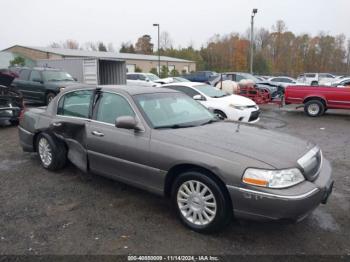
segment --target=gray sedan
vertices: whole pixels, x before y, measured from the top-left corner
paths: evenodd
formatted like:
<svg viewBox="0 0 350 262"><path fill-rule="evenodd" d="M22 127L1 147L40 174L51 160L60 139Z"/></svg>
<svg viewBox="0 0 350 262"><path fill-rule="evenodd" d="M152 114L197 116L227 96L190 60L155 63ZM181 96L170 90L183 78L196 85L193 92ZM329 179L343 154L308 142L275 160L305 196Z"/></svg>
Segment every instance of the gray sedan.
<svg viewBox="0 0 350 262"><path fill-rule="evenodd" d="M56 170L64 167L68 159L83 171L97 173L170 198L181 221L190 228L199 232L212 232L221 229L230 222L232 217L249 218L261 220L301 220L321 203L325 203L332 189L333 183L330 164L323 156L321 150L314 144L294 137L250 126L218 121L211 112L195 101L182 93L166 89L125 86L115 87L82 87L66 88L45 108L28 109L19 128L20 143L25 151L36 151L43 167L50 170Z"/></svg>

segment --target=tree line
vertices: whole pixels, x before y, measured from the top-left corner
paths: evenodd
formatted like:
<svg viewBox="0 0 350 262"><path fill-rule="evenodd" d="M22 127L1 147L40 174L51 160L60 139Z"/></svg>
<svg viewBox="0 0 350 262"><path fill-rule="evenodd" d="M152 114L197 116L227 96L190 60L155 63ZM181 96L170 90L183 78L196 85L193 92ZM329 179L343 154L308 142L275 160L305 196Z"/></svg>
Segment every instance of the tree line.
<svg viewBox="0 0 350 262"><path fill-rule="evenodd" d="M350 41L342 34L335 36L322 32L315 36L306 33L300 34L296 34L290 31L282 20L278 20L271 30L264 28L255 29L254 40L254 73L264 75L285 75L296 76L301 73L306 72L328 72L338 74L350 74ZM232 33L225 35L215 35L210 38L207 43L199 48L194 48L191 43L186 47L179 47L175 48L172 40L168 32L162 32L160 36L160 54L167 56L195 61L197 65L197 70L211 70L219 72L232 71L249 71L250 43L250 33L248 29L244 34L236 33ZM157 51L149 35L142 35L135 43L127 42L123 42L118 52L127 53L152 54L156 55ZM51 47L78 48L97 51L115 51L112 44L106 45L102 42L93 43L92 41L81 46L74 40L68 40L62 44L53 43Z"/></svg>

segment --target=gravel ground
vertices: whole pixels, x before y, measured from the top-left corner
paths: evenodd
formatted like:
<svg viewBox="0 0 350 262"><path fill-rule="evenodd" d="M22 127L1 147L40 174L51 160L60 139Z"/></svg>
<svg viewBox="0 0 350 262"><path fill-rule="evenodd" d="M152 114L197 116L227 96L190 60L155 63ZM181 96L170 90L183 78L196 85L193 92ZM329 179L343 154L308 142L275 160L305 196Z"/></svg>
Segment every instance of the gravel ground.
<svg viewBox="0 0 350 262"><path fill-rule="evenodd" d="M305 220L297 224L259 223L248 221L235 221L223 232L212 235L202 235L184 228L174 215L167 200L102 177L94 176L90 180L71 165L57 173L46 171L41 167L35 154L23 153L18 144L17 127L0 126L0 254L213 254L217 255L230 254L350 254L350 181L349 177L350 163L350 112L330 110L325 116L318 118L310 118L305 116L302 111L289 108L280 109L275 106L264 106L260 124L268 128L295 135L318 143L323 150L325 156L331 161L334 173L335 187L327 205L321 205Z"/></svg>

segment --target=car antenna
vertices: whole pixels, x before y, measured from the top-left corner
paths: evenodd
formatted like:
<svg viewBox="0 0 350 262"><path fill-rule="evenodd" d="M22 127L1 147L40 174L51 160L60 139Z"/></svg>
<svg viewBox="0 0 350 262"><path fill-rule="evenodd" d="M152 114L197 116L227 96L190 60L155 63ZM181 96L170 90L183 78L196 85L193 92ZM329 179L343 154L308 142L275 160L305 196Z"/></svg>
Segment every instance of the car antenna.
<svg viewBox="0 0 350 262"><path fill-rule="evenodd" d="M236 132L239 132L240 131L240 127L241 123L244 118L245 117L241 117L238 119L238 123L237 127Z"/></svg>

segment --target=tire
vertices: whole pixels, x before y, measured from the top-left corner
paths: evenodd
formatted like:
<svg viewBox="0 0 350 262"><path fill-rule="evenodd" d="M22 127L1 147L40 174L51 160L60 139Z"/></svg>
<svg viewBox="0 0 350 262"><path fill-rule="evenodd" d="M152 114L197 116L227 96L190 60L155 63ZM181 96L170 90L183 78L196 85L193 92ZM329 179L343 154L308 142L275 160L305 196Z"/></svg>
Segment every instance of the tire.
<svg viewBox="0 0 350 262"><path fill-rule="evenodd" d="M311 100L306 103L305 103L304 107L304 111L307 115L311 117L315 117L323 115L325 111L325 107L323 103L319 100Z"/></svg>
<svg viewBox="0 0 350 262"><path fill-rule="evenodd" d="M185 226L197 232L204 233L213 233L221 230L231 222L233 212L228 197L226 197L224 192L217 182L202 172L193 170L195 171L190 171L180 174L175 181L172 188L172 203L178 217ZM203 196L208 198L206 201L201 194L195 191L199 184L199 192L204 193ZM183 193L183 192L187 193L187 198Z"/></svg>
<svg viewBox="0 0 350 262"><path fill-rule="evenodd" d="M65 145L57 139L46 133L40 133L36 140L36 147L38 154L38 156L42 166L46 169L54 171L61 169L66 165L67 161L67 151Z"/></svg>
<svg viewBox="0 0 350 262"><path fill-rule="evenodd" d="M48 105L56 95L57 94L55 94L51 92L49 92L48 94L47 92L45 99L46 105Z"/></svg>
<svg viewBox="0 0 350 262"><path fill-rule="evenodd" d="M222 120L227 119L227 117L225 113L219 110L214 110L214 114L220 119Z"/></svg>
<svg viewBox="0 0 350 262"><path fill-rule="evenodd" d="M318 82L316 81L312 81L311 84L311 86L318 86Z"/></svg>
<svg viewBox="0 0 350 262"><path fill-rule="evenodd" d="M9 121L12 126L18 126L19 124L19 120L11 120Z"/></svg>

